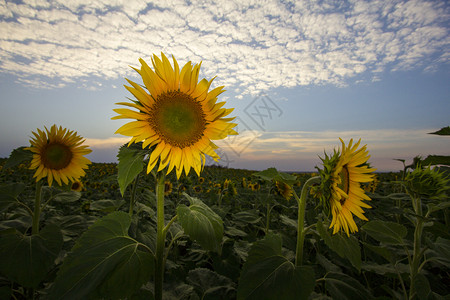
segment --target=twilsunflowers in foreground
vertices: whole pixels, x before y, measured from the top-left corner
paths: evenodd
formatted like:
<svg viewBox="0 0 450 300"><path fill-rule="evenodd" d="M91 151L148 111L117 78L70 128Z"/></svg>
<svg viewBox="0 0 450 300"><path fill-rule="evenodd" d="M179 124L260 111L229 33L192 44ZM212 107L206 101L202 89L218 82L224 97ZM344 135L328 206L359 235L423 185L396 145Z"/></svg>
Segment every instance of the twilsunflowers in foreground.
<svg viewBox="0 0 450 300"><path fill-rule="evenodd" d="M180 69L175 58L173 58L173 67L164 54L161 54L161 59L154 54L152 59L153 71L144 60L140 59L141 69L135 69L141 76L146 89L127 79L130 86L125 86L135 97L138 101L117 103L137 110L137 111L125 108L113 109L119 114L112 119L135 119L121 127L115 132L131 137L129 144L143 141L142 148L154 146L148 162L147 173L154 169L159 161L158 172L168 166L167 175L175 168L178 179L184 170L187 175L192 167L199 174L205 162L205 154L210 156L217 161L220 157L213 151L218 148L212 141L223 139L230 135L238 134L233 128L237 125L230 122L235 118L225 118L234 110L222 108L225 102L217 102L217 96L223 92L223 87L218 87L208 92L213 79L209 81L205 79L198 82L199 71L201 63L193 66L190 61Z"/></svg>
<svg viewBox="0 0 450 300"><path fill-rule="evenodd" d="M84 139L76 134L78 133L67 129L53 125L49 131L46 127L44 132L37 128L38 133L32 132L34 136L30 141L31 147L25 148L33 153L30 169L37 169L34 175L36 182L43 178L47 177L49 186L51 186L54 179L60 186L62 183L67 184L70 182L77 182L79 178L85 175L85 170L91 162L83 156L91 152L87 145L83 145Z"/></svg>
<svg viewBox="0 0 450 300"><path fill-rule="evenodd" d="M331 211L332 220L329 228L333 227L333 233L343 230L347 234L357 232L358 228L353 218L354 215L363 220L368 220L364 215L364 208L372 208L365 201L371 200L365 193L360 184L374 181L374 174L370 174L377 169L368 167L367 161L370 157L365 145L359 149L357 149L360 144L360 139L355 145L351 139L347 147L341 138L342 147L341 151L335 151L333 155L329 157L327 155L322 160L324 168L319 170L321 178L321 201L327 211Z"/></svg>

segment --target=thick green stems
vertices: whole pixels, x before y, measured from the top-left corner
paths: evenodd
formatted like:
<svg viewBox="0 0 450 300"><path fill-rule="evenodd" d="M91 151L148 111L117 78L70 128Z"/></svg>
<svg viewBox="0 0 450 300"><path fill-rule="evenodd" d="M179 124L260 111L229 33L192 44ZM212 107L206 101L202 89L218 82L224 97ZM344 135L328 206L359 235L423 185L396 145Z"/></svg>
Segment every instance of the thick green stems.
<svg viewBox="0 0 450 300"><path fill-rule="evenodd" d="M36 190L34 206L34 210L32 220L32 235L38 234L39 232L39 222L41 211L41 202L42 186L42 182L40 179L36 184Z"/></svg>
<svg viewBox="0 0 450 300"><path fill-rule="evenodd" d="M218 198L218 207L221 208L222 199L223 195L223 191L221 191Z"/></svg>
<svg viewBox="0 0 450 300"><path fill-rule="evenodd" d="M269 230L270 214L270 205L268 202L266 205L266 221L265 234L267 234Z"/></svg>
<svg viewBox="0 0 450 300"><path fill-rule="evenodd" d="M138 174L134 180L134 182L131 195L130 202L129 212L130 218L133 214L135 201L136 192L138 184L138 182L140 174Z"/></svg>
<svg viewBox="0 0 450 300"><path fill-rule="evenodd" d="M166 231L164 229L165 226L164 221L164 187L165 175L162 171L157 174L156 192L157 200L157 229L156 252L155 281L155 300L161 300L162 298L163 287L164 269L164 261L165 239L165 235Z"/></svg>
<svg viewBox="0 0 450 300"><path fill-rule="evenodd" d="M413 256L412 261L410 267L410 292L409 299L413 299L416 293L415 289L416 289L414 282L419 271L420 262L422 257L421 248L421 243L423 228L423 221L422 214L421 199L418 197L412 199L415 212L417 216L417 221L415 225L414 238L414 243Z"/></svg>
<svg viewBox="0 0 450 300"><path fill-rule="evenodd" d="M408 299L407 293L404 283L403 279L398 269L396 264L393 265L393 266L395 269L401 285L403 292L404 298L405 300Z"/></svg>
<svg viewBox="0 0 450 300"><path fill-rule="evenodd" d="M164 228L163 231L163 232L165 236L167 232L170 227L175 220L177 220L177 216L174 216Z"/></svg>
<svg viewBox="0 0 450 300"><path fill-rule="evenodd" d="M311 178L306 181L302 189L300 199L294 190L293 194L298 203L298 215L297 238L296 253L295 266L302 266L303 254L303 248L305 235L306 231L304 228L304 221L307 197L310 186L316 183L320 183L320 177L316 176Z"/></svg>
<svg viewBox="0 0 450 300"><path fill-rule="evenodd" d="M269 230L270 224L270 213L273 207L270 206L270 194L272 190L273 189L269 189L269 191L267 195L266 212L266 221L265 234L267 234Z"/></svg>

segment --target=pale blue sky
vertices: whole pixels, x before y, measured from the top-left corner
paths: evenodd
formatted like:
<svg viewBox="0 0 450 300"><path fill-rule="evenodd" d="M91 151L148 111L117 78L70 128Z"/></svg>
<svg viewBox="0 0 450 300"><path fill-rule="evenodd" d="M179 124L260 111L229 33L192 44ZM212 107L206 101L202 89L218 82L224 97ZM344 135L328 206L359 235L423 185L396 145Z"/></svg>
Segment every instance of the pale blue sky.
<svg viewBox="0 0 450 300"><path fill-rule="evenodd" d="M88 157L95 162L115 161L118 146L126 142L127 138L113 133L124 121L112 121L114 103L124 101L130 96L123 86L125 77L140 82L128 65L138 66L140 56L148 61L152 53L174 55L180 64L203 61L200 77L209 79L217 75L212 87L225 85L227 91L218 98L227 101L227 108L234 107L240 135L217 143L224 159L220 164L238 168L262 169L273 166L286 171L312 171L320 161L318 157L340 145L339 136L345 140L361 138L371 153L370 163L381 171L399 170L402 165L393 158L411 159L416 155L440 154L450 156L450 138L426 134L450 125L449 21L450 5L444 1L257 1L164 1L147 4L143 1L67 1L0 1L0 157L7 157L13 148L27 144L32 130L55 124L74 130L86 138L93 151Z"/></svg>

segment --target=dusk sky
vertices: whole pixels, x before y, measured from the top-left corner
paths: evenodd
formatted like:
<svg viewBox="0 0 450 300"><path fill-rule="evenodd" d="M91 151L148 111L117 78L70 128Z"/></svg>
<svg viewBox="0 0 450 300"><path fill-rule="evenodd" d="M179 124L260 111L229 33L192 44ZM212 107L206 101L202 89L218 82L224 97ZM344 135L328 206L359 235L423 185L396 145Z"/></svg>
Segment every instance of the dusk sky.
<svg viewBox="0 0 450 300"><path fill-rule="evenodd" d="M93 151L88 157L94 162L115 162L119 146L130 139L113 133L128 120L113 120L115 104L133 96L123 87L126 78L142 83L130 66L140 67L139 57L151 64L151 55L163 52L169 57L173 55L181 66L187 62L202 63L200 78L210 79L217 75L211 88L224 85L226 90L218 99L227 101L226 108L233 108L240 135L217 142L222 166L260 170L270 167L285 171L313 171L324 151L331 153L340 146L339 137L347 143L352 138L366 144L371 155L369 162L380 171L396 171L403 168L396 158L410 160L417 155L450 155L450 137L427 134L450 125L450 1L330 1L175 1L106 0L0 1L0 157L8 157L13 149L20 146L28 146L32 131L56 124L79 132Z"/></svg>

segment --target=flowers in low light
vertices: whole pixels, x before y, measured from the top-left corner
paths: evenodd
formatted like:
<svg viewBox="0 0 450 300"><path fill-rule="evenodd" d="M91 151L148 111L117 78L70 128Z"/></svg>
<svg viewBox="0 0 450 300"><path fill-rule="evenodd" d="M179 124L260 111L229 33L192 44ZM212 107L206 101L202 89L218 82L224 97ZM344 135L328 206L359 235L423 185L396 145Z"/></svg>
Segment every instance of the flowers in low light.
<svg viewBox="0 0 450 300"><path fill-rule="evenodd" d="M197 193L201 193L203 190L201 186L199 185L197 185L193 187L194 192Z"/></svg>
<svg viewBox="0 0 450 300"><path fill-rule="evenodd" d="M31 162L30 169L37 169L34 175L36 182L46 177L50 187L54 180L60 185L78 181L79 178L85 175L85 171L90 163L90 159L83 157L91 152L87 145L83 145L84 139L75 132L64 128L53 125L49 131L46 127L44 132L37 128L37 132L32 132L35 137L30 140L31 146L26 148L34 154Z"/></svg>
<svg viewBox="0 0 450 300"><path fill-rule="evenodd" d="M77 180L78 181L74 181L71 186L71 190L74 191L81 192L83 190L83 186L82 182Z"/></svg>
<svg viewBox="0 0 450 300"><path fill-rule="evenodd" d="M217 96L224 92L223 87L218 87L208 92L213 79L209 80L203 79L198 83L198 79L201 63L193 66L190 61L180 69L177 62L173 57L173 67L164 54L161 54L161 59L154 54L152 59L153 71L144 60L140 59L141 69L134 69L141 75L146 89L131 81L127 80L131 86L125 86L134 96L137 101L116 103L138 110L132 110L125 108L114 109L119 115L112 119L135 119L119 128L116 132L131 137L129 144L143 141L142 148L154 147L150 156L147 168L147 174L157 166L157 172L167 167L167 175L175 168L178 179L184 169L186 176L192 167L199 176L201 170L205 163L205 155L209 155L216 161L220 158L214 150L218 148L212 141L223 139L230 135L236 135L235 124L230 122L234 119L226 117L234 110L223 108L224 102L217 103Z"/></svg>
<svg viewBox="0 0 450 300"><path fill-rule="evenodd" d="M164 195L167 196L171 194L173 189L173 184L168 180L166 180L164 184Z"/></svg>
<svg viewBox="0 0 450 300"><path fill-rule="evenodd" d="M365 193L360 184L374 181L374 174L371 173L377 169L370 168L367 162L370 157L367 150L366 145L358 149L360 143L360 139L355 145L351 139L347 147L341 138L342 148L340 151L335 151L331 157L325 154L325 158L322 158L323 168L318 170L321 178L320 191L321 202L327 211L331 211L332 219L330 226L333 230L334 234L341 230L347 234L357 232L358 228L353 218L354 215L363 220L368 220L364 215L364 208L372 208L365 201L371 200Z"/></svg>
<svg viewBox="0 0 450 300"><path fill-rule="evenodd" d="M228 189L230 184L231 184L231 180L229 179L225 179L224 183L223 184L223 189Z"/></svg>
<svg viewBox="0 0 450 300"><path fill-rule="evenodd" d="M257 182L253 183L249 183L248 182L247 187L253 191L259 191L261 187L259 183Z"/></svg>
<svg viewBox="0 0 450 300"><path fill-rule="evenodd" d="M292 187L285 183L281 181L276 181L275 186L276 184L276 189L277 193L278 193L287 200L291 200L290 199L293 195L293 191Z"/></svg>
<svg viewBox="0 0 450 300"><path fill-rule="evenodd" d="M447 193L449 180L443 172L439 172L439 168L430 168L432 167L423 168L419 163L416 168L411 172L409 172L405 178L405 185L407 190L409 194L415 198L421 198L421 197L433 199L438 199L445 198Z"/></svg>
<svg viewBox="0 0 450 300"><path fill-rule="evenodd" d="M242 178L241 185L243 188L247 188L247 183L246 178Z"/></svg>

